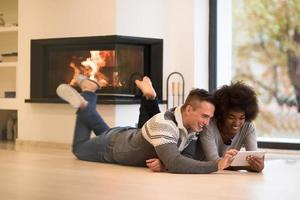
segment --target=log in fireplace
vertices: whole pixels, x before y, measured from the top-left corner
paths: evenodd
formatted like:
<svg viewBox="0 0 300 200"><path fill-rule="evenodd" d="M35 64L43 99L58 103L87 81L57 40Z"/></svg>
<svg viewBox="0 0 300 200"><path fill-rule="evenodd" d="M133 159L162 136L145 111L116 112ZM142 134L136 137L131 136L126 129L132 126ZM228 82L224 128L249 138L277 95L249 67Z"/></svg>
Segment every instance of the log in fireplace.
<svg viewBox="0 0 300 200"><path fill-rule="evenodd" d="M77 74L82 74L98 82L103 86L101 90L97 91L98 99L100 103L117 104L123 104L138 103L140 96L138 91L134 83L134 80L146 75L152 79L153 85L157 92L158 99L162 101L162 82L163 60L163 39L133 37L114 35L102 36L46 39L37 39L31 41L31 74L30 99L26 99L25 102L32 103L57 103L62 102L57 96L55 92L57 86L61 83L67 83L78 89L74 79Z"/></svg>

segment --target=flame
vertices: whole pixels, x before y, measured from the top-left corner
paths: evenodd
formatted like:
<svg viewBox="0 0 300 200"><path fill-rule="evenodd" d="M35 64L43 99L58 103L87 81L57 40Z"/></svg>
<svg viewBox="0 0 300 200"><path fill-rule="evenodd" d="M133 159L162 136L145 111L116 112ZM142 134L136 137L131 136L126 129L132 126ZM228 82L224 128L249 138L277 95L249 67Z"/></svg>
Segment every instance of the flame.
<svg viewBox="0 0 300 200"><path fill-rule="evenodd" d="M90 55L87 59L80 62L80 66L75 65L75 61L71 61L69 65L73 70L74 71L72 79L69 83L71 85L76 85L76 77L80 74L82 74L88 77L93 80L97 81L101 87L110 86L120 87L122 84L119 80L118 76L119 76L118 72L114 72L111 77L101 72L101 68L108 67L114 67L116 66L115 61L115 51L113 50L101 50L103 51L97 50L92 50L94 51L90 51Z"/></svg>

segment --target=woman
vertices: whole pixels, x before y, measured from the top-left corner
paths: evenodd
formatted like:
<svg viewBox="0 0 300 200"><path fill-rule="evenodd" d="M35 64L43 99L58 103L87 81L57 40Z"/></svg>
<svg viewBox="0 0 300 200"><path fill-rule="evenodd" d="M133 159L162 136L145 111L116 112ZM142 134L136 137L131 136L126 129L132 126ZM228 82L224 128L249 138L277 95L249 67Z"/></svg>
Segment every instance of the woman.
<svg viewBox="0 0 300 200"><path fill-rule="evenodd" d="M232 149L240 150L243 146L248 151L252 151L257 150L257 141L255 127L252 121L255 119L258 113L258 106L256 94L250 87L240 82L229 85L225 85L213 93L216 107L214 117L204 131L199 135L201 144L197 148L201 148L207 160L217 160L221 158L227 150ZM247 160L250 166L248 170L260 172L264 169L264 159L254 156L248 156Z"/></svg>

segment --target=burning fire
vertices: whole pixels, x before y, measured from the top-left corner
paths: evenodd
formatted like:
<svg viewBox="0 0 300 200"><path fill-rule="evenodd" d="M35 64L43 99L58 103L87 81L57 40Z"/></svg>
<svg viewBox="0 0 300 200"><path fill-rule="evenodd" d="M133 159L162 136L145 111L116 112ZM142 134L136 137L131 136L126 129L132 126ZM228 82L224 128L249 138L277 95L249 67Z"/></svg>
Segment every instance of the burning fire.
<svg viewBox="0 0 300 200"><path fill-rule="evenodd" d="M105 73L103 71L104 68L116 67L115 56L115 51L113 50L105 50L103 51L90 51L90 55L87 59L82 61L76 65L76 62L72 60L69 65L73 70L74 71L72 79L69 83L71 85L76 85L76 80L75 82L76 77L80 74L82 74L88 77L93 80L97 81L101 87L105 87L110 86L118 87L122 86L122 84L119 80L119 72Z"/></svg>

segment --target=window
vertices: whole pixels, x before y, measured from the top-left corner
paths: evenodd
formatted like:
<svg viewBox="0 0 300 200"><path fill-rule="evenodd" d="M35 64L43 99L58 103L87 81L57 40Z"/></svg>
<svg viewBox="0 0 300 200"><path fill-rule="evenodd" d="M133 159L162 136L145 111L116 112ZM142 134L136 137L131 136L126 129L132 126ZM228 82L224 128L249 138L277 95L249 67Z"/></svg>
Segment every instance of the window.
<svg viewBox="0 0 300 200"><path fill-rule="evenodd" d="M287 148L300 149L300 111L298 106L300 103L300 8L300 0L241 0L223 1L211 0L210 5L210 88L212 90L224 84L230 84L230 81L243 81L253 87L257 93L260 106L260 111L259 115L255 121L260 147Z"/></svg>

